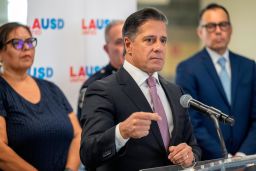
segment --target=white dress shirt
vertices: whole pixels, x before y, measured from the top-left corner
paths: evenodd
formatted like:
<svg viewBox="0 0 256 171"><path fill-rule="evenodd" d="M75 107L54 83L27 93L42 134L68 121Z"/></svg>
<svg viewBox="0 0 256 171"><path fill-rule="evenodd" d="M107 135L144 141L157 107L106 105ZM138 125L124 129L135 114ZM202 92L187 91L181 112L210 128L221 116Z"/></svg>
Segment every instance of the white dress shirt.
<svg viewBox="0 0 256 171"><path fill-rule="evenodd" d="M231 80L231 68L229 56L229 52L227 49L223 55L221 55L208 48L206 48L206 49L209 54L211 58L215 68L218 74L221 72L221 67L218 62L219 58L224 57L226 59L226 63L225 66L229 77Z"/></svg>
<svg viewBox="0 0 256 171"><path fill-rule="evenodd" d="M129 73L141 90L153 110L153 103L152 103L147 82L146 82L149 76L147 73L134 66L127 61L125 59L123 67ZM157 84L156 89L157 87L157 92L160 98L164 108L166 115L169 128L170 138L173 128L173 122L172 113L169 102L163 89L159 81L157 72L154 72L152 76L157 79ZM119 128L119 124L118 124L115 129L115 138L116 150L119 151L126 143L129 139L125 139L121 136Z"/></svg>

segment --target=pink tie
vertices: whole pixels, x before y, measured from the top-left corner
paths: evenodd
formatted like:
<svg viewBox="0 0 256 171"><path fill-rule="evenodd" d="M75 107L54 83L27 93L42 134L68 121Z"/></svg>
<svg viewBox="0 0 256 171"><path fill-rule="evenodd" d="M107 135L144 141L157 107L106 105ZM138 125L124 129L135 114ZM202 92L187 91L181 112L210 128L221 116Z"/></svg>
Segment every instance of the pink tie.
<svg viewBox="0 0 256 171"><path fill-rule="evenodd" d="M151 99L153 103L153 108L154 112L158 113L161 117L163 119L157 122L159 127L164 144L166 149L168 149L170 138L169 129L168 125L165 111L162 103L157 93L156 84L156 79L154 77L150 76L147 80L147 81L149 88Z"/></svg>

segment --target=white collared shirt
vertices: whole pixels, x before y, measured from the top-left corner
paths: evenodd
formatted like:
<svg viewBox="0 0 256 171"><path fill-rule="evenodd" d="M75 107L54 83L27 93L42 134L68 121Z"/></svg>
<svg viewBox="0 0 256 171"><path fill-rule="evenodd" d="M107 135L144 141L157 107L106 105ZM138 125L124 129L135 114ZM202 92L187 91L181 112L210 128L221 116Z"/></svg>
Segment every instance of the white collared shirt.
<svg viewBox="0 0 256 171"><path fill-rule="evenodd" d="M149 76L148 74L136 67L131 64L127 61L125 60L123 65L124 69L128 72L137 84L145 96L145 97L153 110L153 105L151 99L147 82L146 82ZM171 133L173 129L173 122L172 113L169 102L163 89L159 81L158 74L156 71L152 76L157 80L157 84L156 89L157 87L157 92L160 98L164 108L166 114L167 120L169 126L169 130L170 136L171 138ZM119 151L121 147L123 147L125 144L129 139L123 139L123 138L120 133L119 127L119 123L116 127L115 133L116 135L116 150Z"/></svg>
<svg viewBox="0 0 256 171"><path fill-rule="evenodd" d="M229 56L229 52L227 49L223 55L221 55L208 48L206 48L206 49L210 56L216 70L218 74L221 72L221 67L218 63L218 61L220 57L224 57L226 59L226 63L225 66L229 77L231 80L231 68Z"/></svg>

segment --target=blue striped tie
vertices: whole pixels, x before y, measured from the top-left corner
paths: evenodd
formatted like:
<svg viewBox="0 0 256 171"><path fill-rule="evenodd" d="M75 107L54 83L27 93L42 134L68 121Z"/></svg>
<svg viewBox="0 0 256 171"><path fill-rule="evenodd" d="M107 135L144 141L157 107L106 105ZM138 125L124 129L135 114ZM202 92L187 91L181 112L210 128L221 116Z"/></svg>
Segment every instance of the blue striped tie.
<svg viewBox="0 0 256 171"><path fill-rule="evenodd" d="M229 104L231 104L231 81L228 75L225 64L226 64L227 61L226 60L224 57L222 57L218 60L218 64L221 66L221 70L219 74L220 79L222 83L222 85L226 94L226 96L228 100Z"/></svg>

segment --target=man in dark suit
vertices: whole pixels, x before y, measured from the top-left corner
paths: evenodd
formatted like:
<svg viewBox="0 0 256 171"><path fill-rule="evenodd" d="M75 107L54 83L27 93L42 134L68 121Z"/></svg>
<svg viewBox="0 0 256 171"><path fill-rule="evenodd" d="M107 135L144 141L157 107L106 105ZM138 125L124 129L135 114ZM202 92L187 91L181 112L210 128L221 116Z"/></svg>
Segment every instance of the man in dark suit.
<svg viewBox="0 0 256 171"><path fill-rule="evenodd" d="M161 166L173 164L178 164L184 167L192 166L200 157L200 151L193 134L192 127L187 112L179 103L179 99L182 94L181 89L177 86L168 82L159 76L157 72L161 70L164 64L167 38L167 19L162 13L155 9L151 8L145 8L130 15L126 20L123 27L123 37L125 48L125 61L123 67L117 72L108 77L93 83L86 91L81 120L83 125L83 129L80 152L81 160L90 170L119 171L137 171L141 169Z"/></svg>
<svg viewBox="0 0 256 171"><path fill-rule="evenodd" d="M81 111L84 99L84 97L87 87L95 81L106 77L117 71L122 65L124 60L123 53L122 29L124 21L120 20L112 20L105 29L105 43L103 47L109 58L109 63L100 70L94 74L88 79L84 82L79 92L78 106L77 111L77 115L80 120L81 117Z"/></svg>
<svg viewBox="0 0 256 171"><path fill-rule="evenodd" d="M177 68L176 83L182 87L185 92L190 94L194 98L208 105L219 109L223 112L232 116L235 120L235 126L225 125L221 123L220 126L222 131L229 156L242 156L256 153L256 69L255 62L228 50L228 44L230 40L232 28L228 11L224 7L217 4L211 4L201 11L198 30L198 34L205 46L205 48L188 59L180 63ZM211 119L191 109L190 114L196 137L202 150L202 160L211 159L223 157L220 145L214 125ZM224 58L224 66L222 63Z"/></svg>

